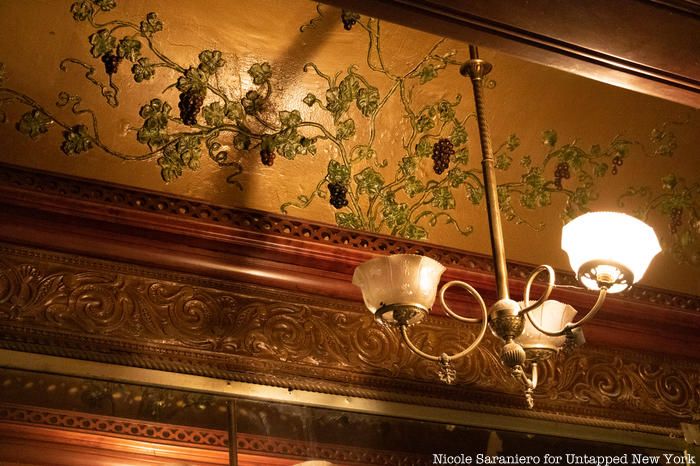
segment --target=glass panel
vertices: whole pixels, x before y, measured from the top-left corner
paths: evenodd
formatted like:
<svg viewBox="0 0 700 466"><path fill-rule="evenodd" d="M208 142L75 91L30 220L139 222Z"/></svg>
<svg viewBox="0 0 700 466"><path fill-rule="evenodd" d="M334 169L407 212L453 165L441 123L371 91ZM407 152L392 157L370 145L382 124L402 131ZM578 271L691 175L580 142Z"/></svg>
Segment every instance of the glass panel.
<svg viewBox="0 0 700 466"><path fill-rule="evenodd" d="M617 458L620 464L639 464L645 458L660 458L659 465L682 457L682 453L552 436L406 419L290 404L239 399L234 400L206 394L130 384L124 384L12 370L0 370L0 464L33 465L120 465L165 464L188 465L230 464L227 439L229 427L237 431L238 464L247 466L296 465L312 466L357 465L495 464L505 461L515 464L585 464L586 458L596 457ZM664 454L676 455L666 461ZM229 417L229 408L236 416Z"/></svg>

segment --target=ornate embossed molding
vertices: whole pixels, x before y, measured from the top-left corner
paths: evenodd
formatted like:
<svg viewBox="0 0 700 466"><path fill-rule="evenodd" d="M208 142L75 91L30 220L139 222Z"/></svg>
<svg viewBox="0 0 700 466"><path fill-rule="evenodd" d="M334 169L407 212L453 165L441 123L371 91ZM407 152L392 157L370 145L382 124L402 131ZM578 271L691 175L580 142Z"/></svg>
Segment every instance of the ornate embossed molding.
<svg viewBox="0 0 700 466"><path fill-rule="evenodd" d="M76 412L1 403L0 408L0 423L16 423L38 425L60 429L72 429L95 433L132 437L154 441L170 442L224 450L227 449L228 441L226 431L215 430L157 423Z"/></svg>
<svg viewBox="0 0 700 466"><path fill-rule="evenodd" d="M298 389L371 398L586 423L612 421L640 430L643 425L667 428L697 417L700 404L700 370L695 360L676 358L672 362L664 357L587 345L554 368L545 365L544 370L551 373L538 395L539 412L523 413L516 388L498 364L491 344L463 362L458 372L466 375L457 386L439 385L433 367L400 346L398 336L380 331L358 303L248 284L216 280L116 263L4 245L0 262L0 346L5 348ZM438 342L447 350L458 343L466 331L439 317L433 317L414 335L417 341Z"/></svg>

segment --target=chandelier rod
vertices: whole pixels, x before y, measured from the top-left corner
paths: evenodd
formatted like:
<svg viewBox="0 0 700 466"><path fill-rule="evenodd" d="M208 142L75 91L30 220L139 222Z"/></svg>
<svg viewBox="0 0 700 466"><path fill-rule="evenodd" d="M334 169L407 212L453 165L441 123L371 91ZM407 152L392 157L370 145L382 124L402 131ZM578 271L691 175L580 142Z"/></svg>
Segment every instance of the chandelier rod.
<svg viewBox="0 0 700 466"><path fill-rule="evenodd" d="M491 64L479 59L478 48L473 45L469 45L470 59L460 69L461 74L470 78L472 82L482 155L482 167L483 175L493 261L495 270L498 299L509 299L509 294L506 259L504 245L504 237L502 227L492 146L490 134L484 113L485 109L483 82L483 78L491 69Z"/></svg>

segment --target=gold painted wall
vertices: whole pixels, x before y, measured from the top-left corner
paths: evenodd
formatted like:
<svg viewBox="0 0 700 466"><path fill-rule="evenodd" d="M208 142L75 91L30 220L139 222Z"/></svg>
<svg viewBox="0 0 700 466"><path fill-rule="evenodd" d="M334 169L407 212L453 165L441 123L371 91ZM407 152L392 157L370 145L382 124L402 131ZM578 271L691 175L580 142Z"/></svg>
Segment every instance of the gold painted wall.
<svg viewBox="0 0 700 466"><path fill-rule="evenodd" d="M0 2L0 58L6 74L0 95L7 122L0 126L0 161L181 195L213 203L277 212L287 203L311 200L305 208L287 206L288 215L417 238L470 251L489 252L484 202L479 200L479 152L470 86L455 64L466 58L466 44L346 13L344 20L357 20L350 30L344 29L340 10L303 0L149 2L75 1ZM559 250L560 229L567 199L576 207L567 214L576 216L582 208L634 210L648 202L641 196L620 199L632 187L650 187L649 198L654 205L647 218L664 242L666 251L656 259L643 281L646 285L699 294L698 152L700 119L696 110L570 75L484 49L481 56L494 63L493 86L487 93L488 115L503 170L498 171L504 197L512 202L512 221L506 223L506 245L509 259L568 268L565 254ZM202 69L200 52L218 49L224 64L208 59L207 88L197 126L183 125L177 103L188 87L188 67ZM171 106L166 142L152 145L153 154L141 160L123 160L108 151L134 158L150 152L137 138L150 114L141 109L155 98ZM114 52L125 55L111 80L101 61L97 31L114 28ZM443 138L455 145L450 167L439 175L433 172L432 147ZM153 78L135 82L133 69L142 57L157 64ZM337 209L329 205L329 184L344 185L349 205ZM212 136L217 126L220 134L207 146L205 136L189 153L175 143L193 134ZM66 156L82 139L70 127L85 124L90 150ZM105 85L108 93L118 88L117 101L105 98L84 73L94 66L92 78ZM156 12L163 31L140 30L149 13ZM260 112L252 112L251 89L268 95ZM73 95L83 99L76 110L93 109L99 134L93 132L91 113L72 113ZM566 161L570 178L561 179L561 191L556 185L556 167ZM126 36L141 43L139 54L120 47ZM272 167L262 164L260 150L276 154ZM237 150L246 143L235 135L251 133L249 150ZM58 92L69 93L67 105L56 107ZM216 115L216 102L230 111ZM221 150L229 152L226 161L216 157ZM39 124L48 113L54 124ZM623 161L613 176L613 160ZM457 129L463 122L469 141Z"/></svg>

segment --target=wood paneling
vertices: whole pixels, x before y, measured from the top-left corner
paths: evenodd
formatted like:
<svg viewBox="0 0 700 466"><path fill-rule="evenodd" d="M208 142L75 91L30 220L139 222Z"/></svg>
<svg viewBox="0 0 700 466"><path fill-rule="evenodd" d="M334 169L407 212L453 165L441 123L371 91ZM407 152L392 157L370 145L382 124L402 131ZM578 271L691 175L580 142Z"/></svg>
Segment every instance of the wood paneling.
<svg viewBox="0 0 700 466"><path fill-rule="evenodd" d="M700 108L700 22L697 3L688 1L665 2L626 0L612 2L601 0L581 2L536 0L527 2L456 0L431 1L417 0L323 0L328 3L419 29L495 49L535 62L604 82Z"/></svg>
<svg viewBox="0 0 700 466"><path fill-rule="evenodd" d="M260 212L226 208L161 194L58 176L0 165L0 223L0 241L187 273L234 282L240 282L348 300L361 309L361 294L351 283L352 272L358 264L378 254L412 252L432 257L449 267L443 278L470 281L489 301L495 298L491 258L486 256L378 235L372 235ZM696 335L700 333L700 298L636 285L629 292L610 297L603 311L585 328L589 341L597 344L697 358ZM589 308L594 298L589 292L567 288L555 290L554 298L569 303L581 311ZM533 266L510 262L511 287L517 296ZM558 284L576 285L575 277L569 272L557 271ZM542 289L536 285L534 293Z"/></svg>

